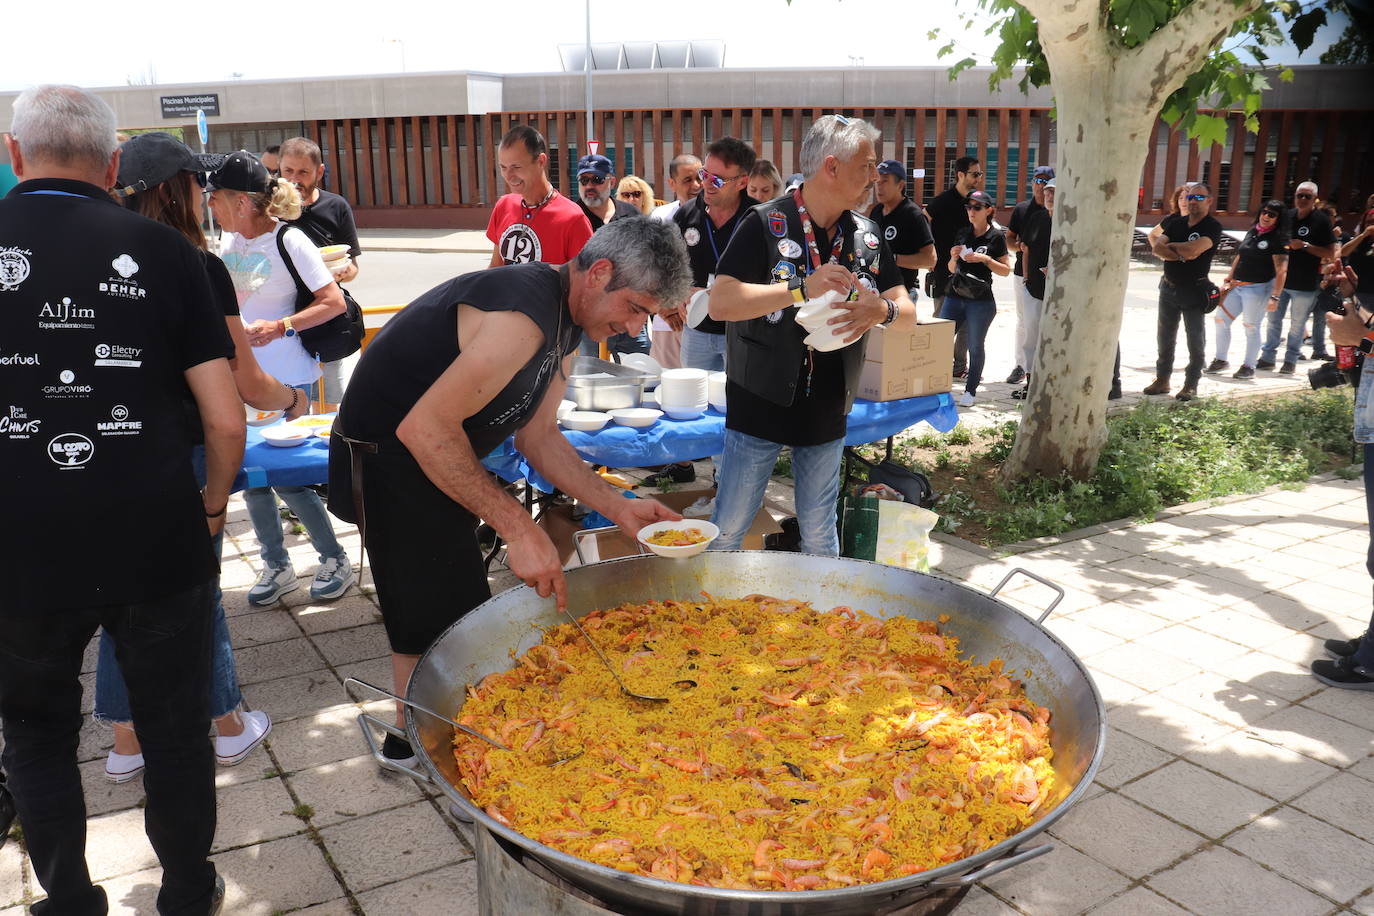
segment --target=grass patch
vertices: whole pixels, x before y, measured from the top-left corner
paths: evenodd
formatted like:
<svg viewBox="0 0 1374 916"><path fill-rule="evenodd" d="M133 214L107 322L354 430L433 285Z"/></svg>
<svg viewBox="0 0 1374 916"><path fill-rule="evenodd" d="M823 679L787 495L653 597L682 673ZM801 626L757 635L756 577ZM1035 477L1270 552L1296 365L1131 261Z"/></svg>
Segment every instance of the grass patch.
<svg viewBox="0 0 1374 916"><path fill-rule="evenodd" d="M1352 431L1353 405L1349 389L1336 389L1245 401L1200 400L1185 407L1147 403L1108 421L1108 438L1094 476L1082 482L1066 478L1025 481L1005 490L996 484L996 472L1009 455L1017 426L1010 422L979 433L964 432L962 445L951 435L926 434L899 444L893 458L928 474L940 499L941 529L989 546L1052 535L1121 518L1149 518L1165 507L1259 490L1275 484L1299 486L1314 474L1348 465L1353 461Z"/></svg>

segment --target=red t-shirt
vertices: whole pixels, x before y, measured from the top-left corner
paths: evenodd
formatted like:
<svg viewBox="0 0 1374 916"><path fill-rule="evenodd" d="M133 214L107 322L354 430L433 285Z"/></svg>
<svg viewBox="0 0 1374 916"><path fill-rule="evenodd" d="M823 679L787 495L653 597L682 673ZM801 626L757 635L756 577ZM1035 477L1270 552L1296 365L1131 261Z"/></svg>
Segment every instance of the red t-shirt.
<svg viewBox="0 0 1374 916"><path fill-rule="evenodd" d="M556 191L547 204L535 211L527 222L524 217L527 211L519 194L506 194L496 202L487 229L487 237L496 245L506 265L536 261L559 265L572 260L591 236L592 230L588 220L578 205Z"/></svg>

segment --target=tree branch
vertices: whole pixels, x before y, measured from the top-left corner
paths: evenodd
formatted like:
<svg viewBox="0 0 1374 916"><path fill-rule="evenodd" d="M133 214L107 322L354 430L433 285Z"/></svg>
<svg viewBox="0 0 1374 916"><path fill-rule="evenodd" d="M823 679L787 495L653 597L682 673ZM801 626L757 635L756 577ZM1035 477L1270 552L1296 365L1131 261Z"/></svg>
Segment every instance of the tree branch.
<svg viewBox="0 0 1374 916"><path fill-rule="evenodd" d="M1061 46L1061 42L1070 47L1085 40L1102 41L1102 5L1100 0L1015 0L1036 19L1042 47Z"/></svg>
<svg viewBox="0 0 1374 916"><path fill-rule="evenodd" d="M1263 0L1194 0L1138 46L1121 54L1122 64L1132 78L1124 82L1135 103L1157 112L1189 75L1197 70L1210 51L1224 40L1235 23L1260 8Z"/></svg>

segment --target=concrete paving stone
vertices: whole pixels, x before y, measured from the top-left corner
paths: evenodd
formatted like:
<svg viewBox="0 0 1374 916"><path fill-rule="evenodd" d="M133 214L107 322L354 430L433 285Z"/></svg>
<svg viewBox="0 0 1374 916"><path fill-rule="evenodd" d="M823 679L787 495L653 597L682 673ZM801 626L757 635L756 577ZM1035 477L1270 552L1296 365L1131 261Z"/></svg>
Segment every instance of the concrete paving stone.
<svg viewBox="0 0 1374 916"><path fill-rule="evenodd" d="M1370 886L1370 863L1374 861L1374 846L1297 810L1285 807L1259 819L1226 839L1226 846L1267 866L1290 880L1338 900L1352 899Z"/></svg>
<svg viewBox="0 0 1374 916"><path fill-rule="evenodd" d="M307 824L291 812L295 804L280 778L257 780L217 790L218 820L212 852L220 852L233 848L258 844L302 832Z"/></svg>
<svg viewBox="0 0 1374 916"><path fill-rule="evenodd" d="M1374 756L1370 756L1359 761L1347 769L1347 772L1365 779L1374 782Z"/></svg>
<svg viewBox="0 0 1374 916"><path fill-rule="evenodd" d="M1216 839L1256 819L1275 805L1273 800L1184 760L1177 760L1124 786L1120 792L1141 804L1197 831L1210 838Z"/></svg>
<svg viewBox="0 0 1374 916"><path fill-rule="evenodd" d="M269 916L337 899L343 891L320 850L310 839L302 835L238 849L212 856L212 860L227 884L224 913L236 916Z"/></svg>
<svg viewBox="0 0 1374 916"><path fill-rule="evenodd" d="M1312 659L1325 657L1322 643L1327 637L1317 631L1325 626L1325 632L1331 632L1331 627L1325 625L1329 622L1325 620L1309 629L1292 633L1283 639L1267 644L1260 649L1264 653L1305 667ZM1320 684L1313 680L1313 690Z"/></svg>
<svg viewBox="0 0 1374 916"><path fill-rule="evenodd" d="M1205 841L1201 836L1176 824L1116 793L1107 792L1082 802L1048 831L1097 860L1133 878L1140 878L1188 854Z"/></svg>
<svg viewBox="0 0 1374 916"><path fill-rule="evenodd" d="M1157 691L1157 695L1236 727L1242 727L1257 722L1289 705L1288 701L1255 689L1249 685L1224 675L1209 671L1196 675Z"/></svg>
<svg viewBox="0 0 1374 916"><path fill-rule="evenodd" d="M318 634L312 637L312 641L330 664L336 666L350 662L363 661L390 655L390 649L384 628L378 623L364 626Z"/></svg>
<svg viewBox="0 0 1374 916"><path fill-rule="evenodd" d="M1047 854L995 876L983 883L990 890L1028 916L1061 916L1068 913L1080 913L1129 887L1129 881L1123 876L1074 848L1063 844L1055 844L1054 849Z"/></svg>
<svg viewBox="0 0 1374 916"><path fill-rule="evenodd" d="M1109 728L1102 761L1095 777L1095 782L1105 786L1116 788L1166 764L1174 758L1171 754L1118 729Z"/></svg>
<svg viewBox="0 0 1374 916"><path fill-rule="evenodd" d="M1350 591L1352 589L1334 586L1325 582L1322 575L1316 575L1310 580L1290 587L1284 591L1290 597L1303 603L1329 612L1334 611L1338 612L1338 616L1346 616L1348 611L1356 611L1358 619L1369 620L1369 580L1366 574L1363 590Z"/></svg>
<svg viewBox="0 0 1374 916"><path fill-rule="evenodd" d="M77 754L78 764L97 759L103 760L113 745L113 736L111 726L96 721L92 718L85 716L81 726Z"/></svg>
<svg viewBox="0 0 1374 916"><path fill-rule="evenodd" d="M7 842L0 849L0 908L6 908L22 902L24 897L23 876L25 869L24 857L17 842Z"/></svg>
<svg viewBox="0 0 1374 916"><path fill-rule="evenodd" d="M1020 912L1013 908L981 886L975 885L958 906L957 912L962 916L1019 916Z"/></svg>
<svg viewBox="0 0 1374 916"><path fill-rule="evenodd" d="M1289 552L1311 541L1305 541L1291 547L1271 552L1265 556L1255 558L1255 562L1262 562L1266 568L1277 571L1291 574L1301 580L1320 580L1323 575L1334 573L1340 565L1329 561L1335 558L1328 553L1326 561Z"/></svg>
<svg viewBox="0 0 1374 916"><path fill-rule="evenodd" d="M100 630L98 629L85 648L83 655L81 670L82 675L92 673L96 670L99 652L99 644Z"/></svg>
<svg viewBox="0 0 1374 916"><path fill-rule="evenodd" d="M1210 564L1200 561L1170 556L1166 558L1159 553L1152 553L1126 558L1110 565L1113 571L1132 576L1151 586L1158 586L1170 583L1177 579L1203 571Z"/></svg>
<svg viewBox="0 0 1374 916"><path fill-rule="evenodd" d="M95 672L80 674L78 679L81 689L81 713L85 715L90 714L94 708L96 676Z"/></svg>
<svg viewBox="0 0 1374 916"><path fill-rule="evenodd" d="M322 666L324 660L308 639L302 637L263 645L246 647L235 651L235 658L240 685L246 685L315 670Z"/></svg>
<svg viewBox="0 0 1374 916"><path fill-rule="evenodd" d="M1118 600L1123 596L1141 588L1143 584L1139 579L1113 570L1107 567L1084 566L1055 580L1057 584L1067 588L1073 588L1095 596L1104 602Z"/></svg>
<svg viewBox="0 0 1374 916"><path fill-rule="evenodd" d="M1241 611L1235 608L1222 608L1211 613L1199 616L1188 622L1188 626L1252 649L1271 645L1289 637L1295 632L1292 628Z"/></svg>
<svg viewBox="0 0 1374 916"><path fill-rule="evenodd" d="M351 593L331 603L306 605L293 609L293 614L302 630L309 635L381 622L380 612L372 599L360 594Z"/></svg>
<svg viewBox="0 0 1374 916"><path fill-rule="evenodd" d="M222 603L226 617L231 618L246 614L269 613L282 613L284 606L279 603L270 608L262 608L249 604L247 600L248 584L238 588L223 588Z"/></svg>
<svg viewBox="0 0 1374 916"><path fill-rule="evenodd" d="M328 826L360 816L415 802L421 796L414 780L390 778L381 774L376 763L369 754L352 758L294 772L287 778L292 790L302 803L310 805L315 812L311 822L318 827Z"/></svg>
<svg viewBox="0 0 1374 916"><path fill-rule="evenodd" d="M1237 582L1212 574L1210 566L1207 571L1199 572L1172 582L1169 587L1171 597L1192 597L1222 607L1229 606L1237 601L1256 596L1265 590L1262 586Z"/></svg>
<svg viewBox="0 0 1374 916"><path fill-rule="evenodd" d="M86 858L92 880L98 882L107 878L153 867L159 864L144 830L144 812L142 808L134 808L88 818L87 827ZM33 867L30 863L31 880Z"/></svg>
<svg viewBox="0 0 1374 916"><path fill-rule="evenodd" d="M1214 612L1218 606L1215 602L1191 595L1173 593L1167 588L1150 588L1130 592L1116 599L1116 603L1132 607L1138 607L1150 613L1174 623L1188 622L1200 616Z"/></svg>
<svg viewBox="0 0 1374 916"><path fill-rule="evenodd" d="M1348 772L1343 772L1316 786L1290 802L1291 806L1355 835L1368 842L1374 842L1374 794L1368 781ZM1374 875L1370 879L1374 884Z"/></svg>
<svg viewBox="0 0 1374 916"><path fill-rule="evenodd" d="M1081 657L1094 654L1123 643L1123 638L1080 622L1073 618L1055 620L1053 616L1046 621L1047 627L1072 650Z"/></svg>
<svg viewBox="0 0 1374 916"><path fill-rule="evenodd" d="M1300 577L1290 572L1269 569L1264 563L1264 556L1252 558L1234 566L1215 565L1207 572L1217 577L1243 585L1262 589L1266 591L1285 588L1301 580Z"/></svg>
<svg viewBox="0 0 1374 916"><path fill-rule="evenodd" d="M357 893L458 862L467 855L466 849L457 839L443 818L426 800L412 805L350 820L321 830L321 835L348 887Z"/></svg>
<svg viewBox="0 0 1374 916"><path fill-rule="evenodd" d="M1326 687L1301 701L1303 706L1362 727L1367 727L1374 722L1374 702L1368 692L1337 688Z"/></svg>
<svg viewBox="0 0 1374 916"><path fill-rule="evenodd" d="M1298 631L1306 630L1330 619L1328 615L1321 610L1310 606L1280 593L1270 591L1254 597L1235 602L1229 606L1262 619L1271 621Z"/></svg>
<svg viewBox="0 0 1374 916"><path fill-rule="evenodd" d="M387 914L404 913L413 916L475 916L479 913L477 894L477 872L475 862L470 860L380 887L359 895L357 900L365 913Z"/></svg>
<svg viewBox="0 0 1374 916"><path fill-rule="evenodd" d="M1288 916L1318 916L1332 909L1329 902L1243 856L1223 847L1211 847L1146 880L1149 887L1194 912L1208 916L1255 916L1257 901L1263 901L1263 911Z"/></svg>
<svg viewBox="0 0 1374 916"><path fill-rule="evenodd" d="M143 781L141 777L122 784L115 784L105 776L105 756L79 764L88 817L97 816L138 806L144 797Z"/></svg>
<svg viewBox="0 0 1374 916"><path fill-rule="evenodd" d="M252 708L265 710L272 716L274 723L280 723L327 708L348 703L348 697L338 677L330 669L321 668L314 671L249 685L242 688L245 700Z"/></svg>
<svg viewBox="0 0 1374 916"><path fill-rule="evenodd" d="M1133 555L1124 549L1103 543L1098 538L1088 538L1060 544L1045 551L1043 556L1066 560L1073 563L1098 566L1103 565L1111 565Z"/></svg>
<svg viewBox="0 0 1374 916"><path fill-rule="evenodd" d="M1363 896L1352 904L1352 910L1362 916L1374 916L1374 890Z"/></svg>
<svg viewBox="0 0 1374 916"><path fill-rule="evenodd" d="M1157 690L1198 673L1202 669L1196 665L1133 643L1126 643L1094 654L1085 660L1094 671L1100 670L1149 690Z"/></svg>
<svg viewBox="0 0 1374 916"><path fill-rule="evenodd" d="M291 916L354 916L355 911L352 905L346 898L341 897L334 900L297 910L292 911Z"/></svg>
<svg viewBox="0 0 1374 916"><path fill-rule="evenodd" d="M1305 665L1282 660L1258 650L1227 661L1224 673L1238 682L1290 701L1296 701L1311 694L1318 686Z"/></svg>
<svg viewBox="0 0 1374 916"><path fill-rule="evenodd" d="M1133 641L1134 646L1165 654L1204 669L1215 670L1224 665L1227 660L1247 653L1246 647L1230 640L1211 635L1189 625L1176 624L1145 635Z"/></svg>
<svg viewBox="0 0 1374 916"><path fill-rule="evenodd" d="M1300 540L1310 540L1347 530L1354 524L1364 524L1367 520L1362 512L1358 519L1345 519L1329 516L1308 513L1297 517L1284 519L1270 523L1269 527L1278 534L1291 536Z"/></svg>
<svg viewBox="0 0 1374 916"><path fill-rule="evenodd" d="M1353 565L1337 568L1332 573L1325 573L1320 577L1321 584L1348 594L1343 599L1353 605L1359 605L1362 609L1368 604L1371 591L1371 579L1362 561Z"/></svg>
<svg viewBox="0 0 1374 916"><path fill-rule="evenodd" d="M1348 494L1343 491L1335 491L1319 489L1313 485L1290 490L1279 489L1267 494L1266 497L1269 501L1307 511L1318 511L1333 505L1346 503Z"/></svg>
<svg viewBox="0 0 1374 916"><path fill-rule="evenodd" d="M223 591L227 592L231 590L245 590L253 585L257 580L260 569L239 556L236 555L223 559L221 566L220 579L220 586Z"/></svg>
<svg viewBox="0 0 1374 916"><path fill-rule="evenodd" d="M130 916L156 913L156 899L162 882L162 871L160 867L156 867L107 879L101 882L109 903L109 911L112 916Z"/></svg>
<svg viewBox="0 0 1374 916"><path fill-rule="evenodd" d="M232 644L238 649L297 638L301 637L301 630L290 615L278 613L262 613L237 616L229 626Z"/></svg>
<svg viewBox="0 0 1374 916"><path fill-rule="evenodd" d="M1137 886L1123 894L1091 909L1092 916L1189 916L1189 912L1183 909L1151 890L1143 886Z"/></svg>
<svg viewBox="0 0 1374 916"><path fill-rule="evenodd" d="M1154 531L1148 526L1135 526L1106 533L1093 539L1098 543L1120 550L1129 555L1143 554L1178 542L1175 538L1162 531Z"/></svg>
<svg viewBox="0 0 1374 916"><path fill-rule="evenodd" d="M313 715L290 720L274 726L273 733L266 740L281 769L288 774L328 763L351 758L367 750L356 720L360 710L351 704L331 708Z"/></svg>
<svg viewBox="0 0 1374 916"><path fill-rule="evenodd" d="M1138 699L1129 704L1112 708L1108 713L1109 724L1157 746L1181 753L1201 747L1234 730L1232 726L1182 706L1154 692Z"/></svg>
<svg viewBox="0 0 1374 916"><path fill-rule="evenodd" d="M1264 549L1252 544L1235 540L1222 536L1186 542L1163 548L1156 553L1207 561L1215 566L1233 567L1249 561ZM1184 516L1174 520L1177 525L1191 520L1190 516Z"/></svg>
<svg viewBox="0 0 1374 916"><path fill-rule="evenodd" d="M1093 679L1103 699L1104 704L1108 709L1129 703L1151 691L1096 669L1089 665Z"/></svg>
<svg viewBox="0 0 1374 916"><path fill-rule="evenodd" d="M1275 743L1247 729L1232 732L1202 747L1189 750L1184 754L1188 760L1277 800L1286 801L1333 775L1337 769Z"/></svg>
<svg viewBox="0 0 1374 916"><path fill-rule="evenodd" d="M1124 640L1132 640L1170 625L1170 621L1138 608L1117 603L1101 604L1074 612L1071 618L1074 622L1091 626L1119 637ZM1052 631L1054 626L1053 615L1047 623Z"/></svg>
<svg viewBox="0 0 1374 916"><path fill-rule="evenodd" d="M1249 729L1265 739L1334 766L1345 767L1367 756L1374 747L1374 733L1302 706L1291 706L1267 717Z"/></svg>
<svg viewBox="0 0 1374 916"><path fill-rule="evenodd" d="M1283 549L1284 554L1312 560L1321 564L1340 568L1351 562L1352 557L1364 558L1365 552L1360 550L1350 550L1341 545L1344 539L1352 537L1348 534L1338 535L1331 537L1302 542Z"/></svg>

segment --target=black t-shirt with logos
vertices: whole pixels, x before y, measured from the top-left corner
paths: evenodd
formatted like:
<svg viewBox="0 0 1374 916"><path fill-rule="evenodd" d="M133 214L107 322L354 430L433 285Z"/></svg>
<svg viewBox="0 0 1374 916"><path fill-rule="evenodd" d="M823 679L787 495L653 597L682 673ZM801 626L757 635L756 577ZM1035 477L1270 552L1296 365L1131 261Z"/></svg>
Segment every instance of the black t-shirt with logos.
<svg viewBox="0 0 1374 916"><path fill-rule="evenodd" d="M672 220L682 234L686 244L695 287L708 288L716 272L721 255L726 249L741 219L757 203L744 192L740 192L737 210L718 228L709 215L703 193L685 203L674 212ZM726 333L726 323L707 317L694 329L705 333L722 334Z"/></svg>
<svg viewBox="0 0 1374 916"><path fill-rule="evenodd" d="M965 206L967 198L954 187L950 187L932 200L926 207L936 248L936 264L932 271L937 280L947 279L949 275L948 266L950 251L962 231L970 225Z"/></svg>
<svg viewBox="0 0 1374 916"><path fill-rule="evenodd" d="M1186 242L1209 237L1213 244L1199 256L1189 261L1163 261L1163 272L1166 279L1179 286L1191 286L1207 276L1223 230L1221 224L1210 215L1190 227L1187 214L1171 214L1163 219L1159 225L1166 240L1170 242Z"/></svg>
<svg viewBox="0 0 1374 916"><path fill-rule="evenodd" d="M643 215L639 208L618 198L612 199L613 207L613 219L618 219ZM589 210L580 198L577 202L590 223L593 232L603 227L606 221L602 220L600 216Z"/></svg>
<svg viewBox="0 0 1374 916"><path fill-rule="evenodd" d="M978 253L985 254L998 261L1009 254L1003 231L995 226L990 224L983 234L975 236L971 225L962 230L955 243L973 249ZM961 259L957 263L958 272L962 274L980 279L990 284L992 283L992 269L984 262L966 262ZM986 300L996 302L990 290Z"/></svg>
<svg viewBox="0 0 1374 916"><path fill-rule="evenodd" d="M315 204L304 206L300 217L289 224L302 230L317 247L341 244L349 244L349 253L354 258L360 257L361 251L352 209L343 196L321 189Z"/></svg>
<svg viewBox="0 0 1374 916"><path fill-rule="evenodd" d="M1265 233L1259 233L1256 227L1252 227L1244 238L1237 250L1238 259L1233 275L1235 280L1247 283L1263 283L1272 280L1276 275L1275 256L1289 255L1286 246L1288 239L1281 227L1276 227Z"/></svg>
<svg viewBox="0 0 1374 916"><path fill-rule="evenodd" d="M1026 227L1031 216L1036 212L1045 210L1044 206L1031 197L1016 204L1009 218L1008 229L1024 242L1025 241ZM1016 253L1013 268L1013 274L1017 276L1025 276L1023 266L1023 256L1019 248ZM1041 294L1035 298L1044 298Z"/></svg>
<svg viewBox="0 0 1374 916"><path fill-rule="evenodd" d="M1027 250L1024 260L1024 280L1027 292L1034 298L1043 300L1047 278L1045 270L1048 266L1052 233L1052 215L1045 207L1038 206L1029 209L1023 222L1019 235Z"/></svg>
<svg viewBox="0 0 1374 916"><path fill-rule="evenodd" d="M0 533L0 551L15 574L0 595L0 614L27 614L154 601L212 580L218 572L190 459L191 434L184 406L186 371L207 361L234 355L225 320L211 290L204 256L175 231L116 205L100 188L77 181L45 179L22 182L0 204L0 307L5 329L0 347L0 468L0 504L5 507Z"/></svg>
<svg viewBox="0 0 1374 916"><path fill-rule="evenodd" d="M882 229L882 235L894 255L904 256L917 254L920 250L934 242L930 224L925 215L910 199L905 198L889 213L884 213L883 204L876 204L869 215ZM919 269L899 267L905 287L910 290L919 285Z"/></svg>
<svg viewBox="0 0 1374 916"><path fill-rule="evenodd" d="M1336 240L1329 216L1323 211L1314 208L1305 218L1300 218L1295 207L1287 212L1291 240L1304 241L1313 246L1323 247L1330 245ZM1291 250L1285 289L1300 292L1309 292L1316 289L1320 280L1320 258L1304 250Z"/></svg>
<svg viewBox="0 0 1374 916"><path fill-rule="evenodd" d="M846 427L843 349L826 352L810 350L798 369L798 384L792 405L783 406L759 396L733 381L727 381L727 428L755 437L791 446L817 445L843 437ZM774 282L773 267L779 256L779 239L769 232L757 211L751 208L741 220L730 244L722 253L717 270L718 275L729 276L745 283L766 284ZM874 283L878 292L902 287L903 278L886 244L879 242L878 271ZM831 252L836 232L845 232L845 252L849 252L856 226L851 215L845 210L831 233L813 225L818 251ZM794 321L795 310L784 309L782 321Z"/></svg>

